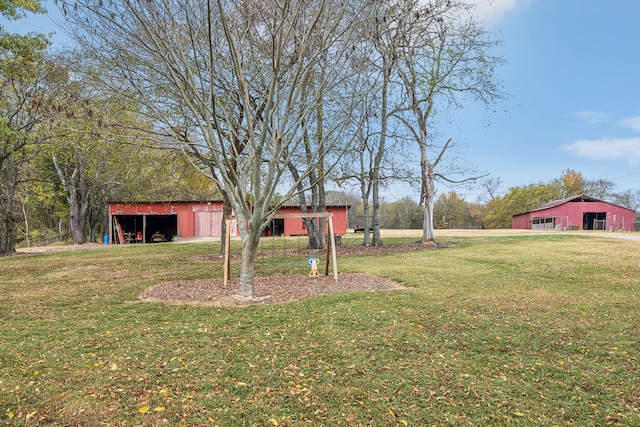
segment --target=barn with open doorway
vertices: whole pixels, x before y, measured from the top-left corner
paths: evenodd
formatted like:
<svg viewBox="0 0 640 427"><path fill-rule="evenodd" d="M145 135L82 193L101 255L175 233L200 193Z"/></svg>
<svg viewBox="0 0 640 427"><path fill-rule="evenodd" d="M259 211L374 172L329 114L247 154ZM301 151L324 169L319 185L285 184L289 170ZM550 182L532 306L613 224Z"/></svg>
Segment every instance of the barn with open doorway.
<svg viewBox="0 0 640 427"><path fill-rule="evenodd" d="M109 202L109 242L118 243L146 243L171 241L177 238L200 237L221 237L221 227L224 221L223 214L223 201L218 200L201 202L185 201L153 202ZM264 234L279 235L307 235L303 220L299 218L274 219ZM326 210L334 213L334 225L336 234L347 234L348 206L329 206ZM278 214L296 214L301 212L300 206L287 206L278 210ZM230 230L231 237L239 237L240 233L237 222L233 219Z"/></svg>
<svg viewBox="0 0 640 427"><path fill-rule="evenodd" d="M512 219L512 229L544 229L567 230L599 230L622 231L634 231L635 210L630 209L583 195L578 195L554 201L531 211L514 215Z"/></svg>
<svg viewBox="0 0 640 427"><path fill-rule="evenodd" d="M285 235L289 236L308 235L308 231L304 219L290 217L292 218L282 218L274 219L265 231L265 235ZM343 235L347 233L348 215L349 206L340 205L326 206L326 212L333 213L334 232L338 235ZM278 210L278 214L299 214L302 212L299 206L283 206ZM312 221L317 221L318 225L322 222L327 222L324 219L316 218ZM311 208L306 210L311 213Z"/></svg>
<svg viewBox="0 0 640 427"><path fill-rule="evenodd" d="M139 202L135 203L119 202L109 202L109 209L110 225L109 232L109 241L116 243L144 243L170 241L180 237L220 237L223 220L223 201L194 202L190 201L171 201L169 202ZM239 236L237 224L234 220L231 227L232 238Z"/></svg>

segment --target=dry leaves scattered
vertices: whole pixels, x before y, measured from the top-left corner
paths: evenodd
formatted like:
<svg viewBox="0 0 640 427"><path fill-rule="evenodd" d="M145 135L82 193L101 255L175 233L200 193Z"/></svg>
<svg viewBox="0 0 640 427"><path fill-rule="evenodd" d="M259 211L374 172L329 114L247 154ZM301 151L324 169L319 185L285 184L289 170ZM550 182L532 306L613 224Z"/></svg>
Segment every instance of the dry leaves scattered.
<svg viewBox="0 0 640 427"><path fill-rule="evenodd" d="M238 288L238 279L230 280L225 288L223 279L209 279L166 282L147 289L140 295L140 299L144 301L164 302L172 304L182 304L212 306L240 306L254 303L263 304L277 304L304 299L316 295L320 295L351 291L374 291L400 289L405 288L395 281L361 273L341 273L336 282L332 276L319 276L311 277L306 275L286 276L256 277L254 287L255 301L244 301L234 296Z"/></svg>

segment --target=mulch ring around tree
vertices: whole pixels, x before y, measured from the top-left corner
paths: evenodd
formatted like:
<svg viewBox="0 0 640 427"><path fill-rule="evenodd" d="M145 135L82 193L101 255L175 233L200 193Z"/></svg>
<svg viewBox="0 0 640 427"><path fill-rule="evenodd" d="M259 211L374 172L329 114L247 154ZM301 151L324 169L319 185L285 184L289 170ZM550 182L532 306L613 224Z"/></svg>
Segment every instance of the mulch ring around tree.
<svg viewBox="0 0 640 427"><path fill-rule="evenodd" d="M392 280L364 273L339 273L337 282L332 275L309 276L305 275L259 277L254 278L254 299L248 300L237 296L239 285L239 278L230 279L225 287L223 278L172 281L158 284L143 291L139 296L141 301L158 302L180 305L213 306L242 306L260 304L278 304L305 299L314 296L353 291L375 291L407 289L399 283ZM438 249L453 246L447 243L436 243L422 244L417 242L376 246L349 245L337 247L337 256L368 255L377 255L389 253ZM218 255L204 255L193 258L197 261L221 260ZM292 249L285 252L295 254L312 254L317 255L317 251ZM234 261L239 259L239 254L233 254ZM283 254L281 249L277 254Z"/></svg>
<svg viewBox="0 0 640 427"><path fill-rule="evenodd" d="M340 273L336 282L332 275L327 276L323 275L311 277L307 275L260 277L254 278L254 292L255 298L251 300L245 300L236 296L239 285L239 279L230 279L225 288L223 279L182 280L162 283L147 289L140 294L139 299L144 301L183 305L210 306L242 306L256 304L278 304L305 299L313 296L352 291L374 291L407 289L395 281L363 273Z"/></svg>

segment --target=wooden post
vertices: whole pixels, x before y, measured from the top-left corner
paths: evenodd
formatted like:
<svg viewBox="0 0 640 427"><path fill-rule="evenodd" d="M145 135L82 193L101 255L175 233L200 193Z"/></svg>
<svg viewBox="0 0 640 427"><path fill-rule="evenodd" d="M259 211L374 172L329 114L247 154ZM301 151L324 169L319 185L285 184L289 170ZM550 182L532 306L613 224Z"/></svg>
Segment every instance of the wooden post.
<svg viewBox="0 0 640 427"><path fill-rule="evenodd" d="M330 243L331 249L333 268L333 275L336 282L338 281L337 260L335 244L335 239L333 223L332 216L328 218L329 223Z"/></svg>
<svg viewBox="0 0 640 427"><path fill-rule="evenodd" d="M230 258L229 254L230 250L230 226L231 222L230 218L225 220L226 233L224 245L225 245L225 253L223 269L224 269L224 285L226 289L228 282L230 275Z"/></svg>
<svg viewBox="0 0 640 427"><path fill-rule="evenodd" d="M109 241L108 243L111 245L112 244L114 244L113 239L114 235L113 230L113 217L110 213L109 216L109 225L108 229Z"/></svg>
<svg viewBox="0 0 640 427"><path fill-rule="evenodd" d="M329 272L329 265L331 257L332 252L331 251L332 244L331 233L329 233L329 237L327 240L327 250L326 254L325 271L325 276L328 276Z"/></svg>

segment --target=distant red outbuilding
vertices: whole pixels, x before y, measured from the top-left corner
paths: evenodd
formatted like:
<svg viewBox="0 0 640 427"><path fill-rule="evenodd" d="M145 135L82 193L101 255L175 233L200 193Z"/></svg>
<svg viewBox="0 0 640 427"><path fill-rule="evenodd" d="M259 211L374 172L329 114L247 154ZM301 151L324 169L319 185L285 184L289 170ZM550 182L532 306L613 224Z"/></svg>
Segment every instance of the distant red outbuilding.
<svg viewBox="0 0 640 427"><path fill-rule="evenodd" d="M594 230L634 231L635 210L630 209L583 195L577 195L549 203L531 211L514 215L512 219L512 229L553 229L564 230L571 229Z"/></svg>
<svg viewBox="0 0 640 427"><path fill-rule="evenodd" d="M220 237L223 219L223 202L219 200L197 202L189 201L145 202L109 202L109 242L119 241L119 226L124 242L150 242L168 240L180 237ZM274 219L265 233L277 235L306 235L307 231L304 227L302 219L297 218ZM347 233L348 213L348 206L328 206L325 211L333 213L334 232L339 235ZM294 214L302 212L300 207L288 206L279 209L278 214ZM234 219L231 225L231 237L238 237L240 232Z"/></svg>

